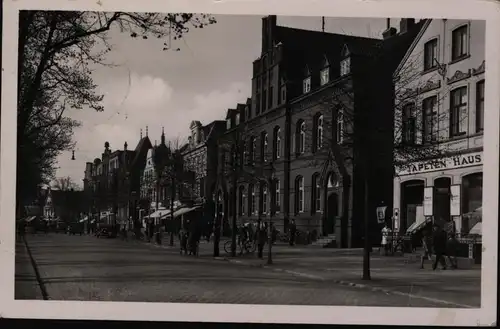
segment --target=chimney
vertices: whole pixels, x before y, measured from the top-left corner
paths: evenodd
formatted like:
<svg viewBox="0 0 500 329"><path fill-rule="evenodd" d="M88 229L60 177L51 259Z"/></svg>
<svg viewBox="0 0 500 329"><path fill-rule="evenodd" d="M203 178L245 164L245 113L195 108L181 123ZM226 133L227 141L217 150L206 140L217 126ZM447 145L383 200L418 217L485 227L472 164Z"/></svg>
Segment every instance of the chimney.
<svg viewBox="0 0 500 329"><path fill-rule="evenodd" d="M262 20L262 53L268 52L266 51L273 48L274 42L275 32L277 24L277 16L275 15L268 15L270 16L263 17Z"/></svg>
<svg viewBox="0 0 500 329"><path fill-rule="evenodd" d="M407 32L412 29L415 24L415 19L411 18L404 18L400 20L400 34L403 34Z"/></svg>
<svg viewBox="0 0 500 329"><path fill-rule="evenodd" d="M397 30L393 27L391 27L382 33L384 41L385 40L397 34Z"/></svg>

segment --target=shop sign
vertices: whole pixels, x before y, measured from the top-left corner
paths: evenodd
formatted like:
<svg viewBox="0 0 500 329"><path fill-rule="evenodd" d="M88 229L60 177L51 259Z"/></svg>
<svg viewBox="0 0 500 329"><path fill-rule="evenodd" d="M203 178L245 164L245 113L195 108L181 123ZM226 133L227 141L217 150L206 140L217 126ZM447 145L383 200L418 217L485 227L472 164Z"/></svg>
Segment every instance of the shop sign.
<svg viewBox="0 0 500 329"><path fill-rule="evenodd" d="M433 187L427 187L424 189L424 193L423 208L424 216L432 216L433 214Z"/></svg>
<svg viewBox="0 0 500 329"><path fill-rule="evenodd" d="M411 164L406 164L402 167L398 168L398 175L416 174L420 173L451 169L467 167L471 166L482 165L483 161L482 156L482 152L475 152L477 153L472 153L460 155L439 159L430 160L430 161L410 163Z"/></svg>
<svg viewBox="0 0 500 329"><path fill-rule="evenodd" d="M461 190L461 186L459 185L452 185L450 188L450 215L453 216L460 216L461 214L460 203L461 193L460 195Z"/></svg>
<svg viewBox="0 0 500 329"><path fill-rule="evenodd" d="M387 207L385 206L379 206L381 207L377 207L376 211L377 215L377 220L379 224L381 224L385 222L385 216Z"/></svg>

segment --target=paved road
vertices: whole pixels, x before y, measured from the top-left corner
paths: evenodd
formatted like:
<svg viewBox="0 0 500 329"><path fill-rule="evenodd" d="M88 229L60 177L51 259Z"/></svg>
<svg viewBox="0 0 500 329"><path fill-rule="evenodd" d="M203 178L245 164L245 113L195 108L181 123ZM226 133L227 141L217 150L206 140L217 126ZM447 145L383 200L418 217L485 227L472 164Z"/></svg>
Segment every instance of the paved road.
<svg viewBox="0 0 500 329"><path fill-rule="evenodd" d="M177 249L156 248L148 245L127 242L116 239L99 239L89 236L70 236L61 234L29 235L27 240L49 298L55 300L145 301L154 302L180 302L266 304L330 305L443 307L442 303L420 298L411 298L407 296L340 285L328 277L321 279L249 266L240 266L203 255L199 258L180 256ZM25 249L20 243L16 247L16 298L29 299L38 298L30 285L25 283L29 265Z"/></svg>

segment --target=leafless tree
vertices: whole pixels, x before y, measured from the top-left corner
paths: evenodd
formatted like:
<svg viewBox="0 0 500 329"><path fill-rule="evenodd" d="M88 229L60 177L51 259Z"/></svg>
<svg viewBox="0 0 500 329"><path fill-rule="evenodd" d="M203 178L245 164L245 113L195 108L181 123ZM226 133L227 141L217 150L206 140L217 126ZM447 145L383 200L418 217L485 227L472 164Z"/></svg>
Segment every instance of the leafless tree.
<svg viewBox="0 0 500 329"><path fill-rule="evenodd" d="M52 185L52 188L58 190L65 191L69 191L78 189L78 184L74 183L70 176L66 176L68 177L60 177L55 179Z"/></svg>
<svg viewBox="0 0 500 329"><path fill-rule="evenodd" d="M191 28L201 28L216 22L212 16L178 13L165 14L154 13L39 11L20 11L19 24L18 65L18 148L17 157L18 171L24 174L17 177L18 210L22 200L33 194L39 184L53 178L56 159L60 152L73 148L73 131L80 123L65 116L66 110L70 108L82 110L88 108L98 111L103 111L102 102L103 96L99 94L93 81L91 65L113 65L105 62L106 55L113 47L107 33L114 27L134 38L146 39L152 37L164 40L163 50L180 50L173 47L173 41L184 36Z"/></svg>

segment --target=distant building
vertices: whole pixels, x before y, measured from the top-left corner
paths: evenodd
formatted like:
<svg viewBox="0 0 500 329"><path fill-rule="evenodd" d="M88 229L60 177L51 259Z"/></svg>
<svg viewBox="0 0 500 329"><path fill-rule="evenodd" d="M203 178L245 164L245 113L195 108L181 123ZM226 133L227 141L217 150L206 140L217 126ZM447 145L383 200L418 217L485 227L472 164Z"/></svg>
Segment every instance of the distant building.
<svg viewBox="0 0 500 329"><path fill-rule="evenodd" d="M194 173L195 177L194 184L192 184L184 197L189 197L195 201L200 201L204 199L211 199L214 192L217 178L218 152L218 138L225 132L226 121L214 121L204 126L198 121L192 121L190 128L191 133L188 138L188 142L183 148L182 153L185 169Z"/></svg>
<svg viewBox="0 0 500 329"><path fill-rule="evenodd" d="M465 214L473 212L482 206L484 105L485 71L485 21L480 21L441 19L433 19L427 21L398 68L398 72L417 70L420 77L409 83L404 80L398 81L396 89L405 88L405 93L416 95L408 100L403 100L402 109L395 118L395 125L403 128L395 137L399 143L420 146L424 151L437 148L442 151L432 158L434 152L428 151L430 158L423 155L421 160L416 159L397 168L397 176L394 180L394 207L400 212L396 224L401 232L423 225L426 218L441 221L454 221L458 233L467 234L475 223L469 221Z"/></svg>
<svg viewBox="0 0 500 329"><path fill-rule="evenodd" d="M47 219L57 219L69 222L75 222L81 219L81 215L86 212L86 199L83 191L65 190L53 190L48 187L43 194L45 199L43 201L43 217Z"/></svg>

